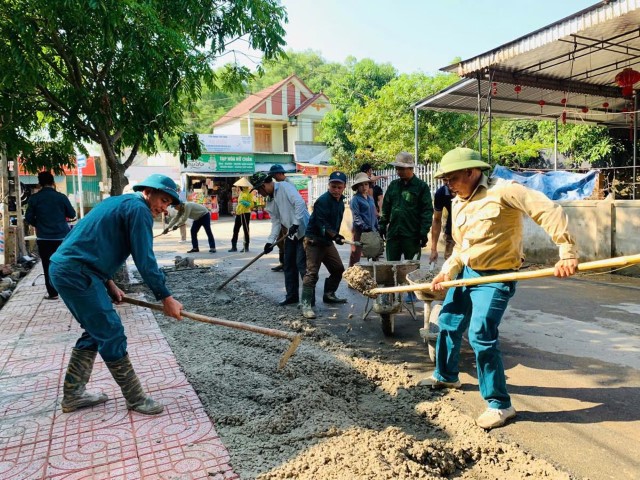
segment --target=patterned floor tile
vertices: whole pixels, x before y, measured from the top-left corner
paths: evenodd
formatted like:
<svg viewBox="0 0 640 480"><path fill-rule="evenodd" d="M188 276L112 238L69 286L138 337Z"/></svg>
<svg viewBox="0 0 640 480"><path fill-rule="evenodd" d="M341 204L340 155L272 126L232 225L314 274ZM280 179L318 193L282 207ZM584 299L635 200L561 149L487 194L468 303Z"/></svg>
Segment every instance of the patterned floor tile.
<svg viewBox="0 0 640 480"><path fill-rule="evenodd" d="M145 455L140 455L140 461L144 478L163 480L236 479L240 478L233 471L229 463L229 454L218 438L206 441L194 444L186 444L173 448L158 451Z"/></svg>
<svg viewBox="0 0 640 480"><path fill-rule="evenodd" d="M47 462L47 458L49 442L42 442L23 445L19 447L0 449L0 477L4 480L38 480L43 479Z"/></svg>
<svg viewBox="0 0 640 480"><path fill-rule="evenodd" d="M46 415L54 412L58 403L57 389L48 389L50 390L38 391L15 395L0 394L0 418L28 416L37 416Z"/></svg>
<svg viewBox="0 0 640 480"><path fill-rule="evenodd" d="M60 475L66 472L72 472L84 469L89 469L115 462L119 462L136 457L135 443L130 425L121 425L102 429L88 431L81 434L74 434L51 439L51 448L49 456L49 466L46 473L50 476Z"/></svg>
<svg viewBox="0 0 640 480"><path fill-rule="evenodd" d="M13 377L49 371L60 371L65 361L65 351L58 351L56 352L51 352L47 355L32 358L15 360L11 359L5 364L1 373L0 377L11 376Z"/></svg>
<svg viewBox="0 0 640 480"><path fill-rule="evenodd" d="M210 420L202 410L179 410L167 408L162 414L154 416L146 416L133 413L134 434L139 454L142 455L153 452L218 438L218 435ZM160 397L153 398L163 403Z"/></svg>
<svg viewBox="0 0 640 480"><path fill-rule="evenodd" d="M131 422L130 415L125 403L118 388L118 392L112 391L108 393L109 399L107 402L97 405L80 409L69 413L64 413L58 408L53 423L51 438L57 438L72 435L78 435L88 431L97 430L113 427L122 426L130 426ZM103 389L98 388L90 390L95 392L104 391Z"/></svg>
<svg viewBox="0 0 640 480"><path fill-rule="evenodd" d="M0 373L0 396L8 395L25 394L37 391L42 391L52 389L58 389L61 385L61 370L50 370L33 374L18 376L3 376Z"/></svg>
<svg viewBox="0 0 640 480"><path fill-rule="evenodd" d="M11 417L4 417L0 423L0 449L18 447L35 443L47 441L50 439L53 422L53 411L45 412L40 416L31 415L27 416Z"/></svg>
<svg viewBox="0 0 640 480"><path fill-rule="evenodd" d="M138 480L142 479L139 461L135 458L126 460L72 472L60 474L52 477L47 477L53 480Z"/></svg>

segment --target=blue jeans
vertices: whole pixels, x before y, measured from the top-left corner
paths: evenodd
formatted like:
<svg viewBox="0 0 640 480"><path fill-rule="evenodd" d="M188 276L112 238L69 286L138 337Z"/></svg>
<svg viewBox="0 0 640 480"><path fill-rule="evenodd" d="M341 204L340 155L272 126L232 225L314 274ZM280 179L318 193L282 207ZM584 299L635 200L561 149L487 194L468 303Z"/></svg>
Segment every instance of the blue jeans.
<svg viewBox="0 0 640 480"><path fill-rule="evenodd" d="M300 281L304 276L306 272L306 256L303 244L303 240L296 237L292 240L286 236L284 243L284 256L283 271L285 279L286 299L291 300L299 299L299 287Z"/></svg>
<svg viewBox="0 0 640 480"><path fill-rule="evenodd" d="M506 388L506 381L498 337L499 333L498 328L509 300L515 292L516 282L505 282L453 288L448 290L438 321L440 330L436 345L436 369L433 376L440 381L453 382L458 380L461 341L464 331L469 327L469 341L475 354L480 393L490 407L503 409L511 406L511 401ZM477 272L466 266L459 278L472 278L506 272L490 271Z"/></svg>
<svg viewBox="0 0 640 480"><path fill-rule="evenodd" d="M72 263L63 265L51 261L49 268L51 282L72 314L85 331L77 341L75 347L80 350L97 351L105 362L117 361L127 354L127 340L121 320L114 307L103 280L84 265L77 263Z"/></svg>

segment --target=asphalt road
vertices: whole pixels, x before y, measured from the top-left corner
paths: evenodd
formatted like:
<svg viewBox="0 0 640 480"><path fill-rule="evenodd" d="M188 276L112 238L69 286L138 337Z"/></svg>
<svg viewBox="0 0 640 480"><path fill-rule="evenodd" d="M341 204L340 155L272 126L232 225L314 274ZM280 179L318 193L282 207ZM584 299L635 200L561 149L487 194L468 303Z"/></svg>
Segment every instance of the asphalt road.
<svg viewBox="0 0 640 480"><path fill-rule="evenodd" d="M501 326L501 340L509 388L518 416L516 421L489 434L512 442L578 476L593 479L638 479L640 473L640 279L607 274L576 277L567 280L541 279L520 282ZM428 377L433 369L418 330L422 325L423 303L417 302L415 320L406 309L395 317L395 335L385 338L380 327L380 317L372 311L364 321L366 298L342 284L337 295L348 298L348 303L337 307L324 305L318 292L317 324L327 328L350 344L394 363L405 363L418 379ZM204 232L200 233L201 253L192 255L198 265L210 265L226 279L261 251L270 227L269 221L252 221L250 226L253 239L249 253L228 253L233 221L224 218L212 223L218 251L215 255L207 252ZM476 418L486 407L478 392L473 353L465 343L461 362L462 391L451 393L452 401L464 413ZM284 274L271 272L270 267L277 264L277 251L262 258L240 275L239 279L255 283L256 289L275 302L284 298ZM189 243L179 244L177 231L156 238L156 253L162 265L171 265L175 255L182 255L191 248ZM339 247L344 263L348 264L349 246ZM327 272L322 269L319 287ZM233 281L225 288L232 290Z"/></svg>

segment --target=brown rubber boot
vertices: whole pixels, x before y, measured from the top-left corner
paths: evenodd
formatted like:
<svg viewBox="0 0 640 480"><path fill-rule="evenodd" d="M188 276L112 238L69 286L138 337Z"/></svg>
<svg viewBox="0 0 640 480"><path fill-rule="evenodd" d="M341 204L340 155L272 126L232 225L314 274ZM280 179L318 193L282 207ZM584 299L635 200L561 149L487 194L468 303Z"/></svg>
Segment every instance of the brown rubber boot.
<svg viewBox="0 0 640 480"><path fill-rule="evenodd" d="M135 372L127 354L121 359L111 362L105 362L117 384L119 385L126 400L127 408L146 415L153 415L161 413L165 409L163 405L147 396Z"/></svg>
<svg viewBox="0 0 640 480"><path fill-rule="evenodd" d="M92 406L106 402L108 399L107 395L103 393L90 393L85 391L86 384L88 383L93 367L97 352L73 348L64 381L63 392L63 399L61 405L63 413L73 412L78 409Z"/></svg>

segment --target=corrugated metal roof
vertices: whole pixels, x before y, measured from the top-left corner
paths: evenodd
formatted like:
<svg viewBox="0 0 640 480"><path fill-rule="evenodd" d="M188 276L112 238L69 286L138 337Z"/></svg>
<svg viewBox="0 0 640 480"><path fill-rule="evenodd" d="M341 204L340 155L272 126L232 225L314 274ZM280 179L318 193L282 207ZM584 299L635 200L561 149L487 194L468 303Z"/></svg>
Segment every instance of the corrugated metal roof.
<svg viewBox="0 0 640 480"><path fill-rule="evenodd" d="M640 0L612 0L602 2L487 52L441 69L468 78L436 94L417 102L417 108L470 113L478 113L478 77L480 81L483 100L481 110L487 110L487 97L495 81L497 93L491 99L492 115L529 118L561 118L564 111L567 121L593 123L628 127L630 120L624 111L633 110L630 98L625 100L614 77L625 68L630 67L640 70ZM514 92L515 85L522 87L519 93ZM541 109L540 100L545 102Z"/></svg>
<svg viewBox="0 0 640 480"><path fill-rule="evenodd" d="M488 79L490 75L497 81L532 86L543 84L548 88L582 93L601 94L612 97L619 91L614 78L624 67L640 66L640 0L619 0L599 3L587 9L485 53L442 69L466 77L475 77L479 74Z"/></svg>
<svg viewBox="0 0 640 480"><path fill-rule="evenodd" d="M493 116L545 120L561 119L564 111L567 123L576 123L602 124L614 127L628 127L630 120L629 115L622 111L625 107L630 111L630 104L624 99L563 92L533 87L522 86L519 94L515 90L514 85L498 83L493 87L492 82L481 80L480 85L482 98L481 103L482 111L488 111L488 97L491 92L496 92L491 99L491 111ZM415 107L419 109L463 113L476 114L478 109L478 82L474 79L462 79L453 85L416 103ZM539 105L542 99L545 105ZM588 112L582 111L586 107Z"/></svg>

